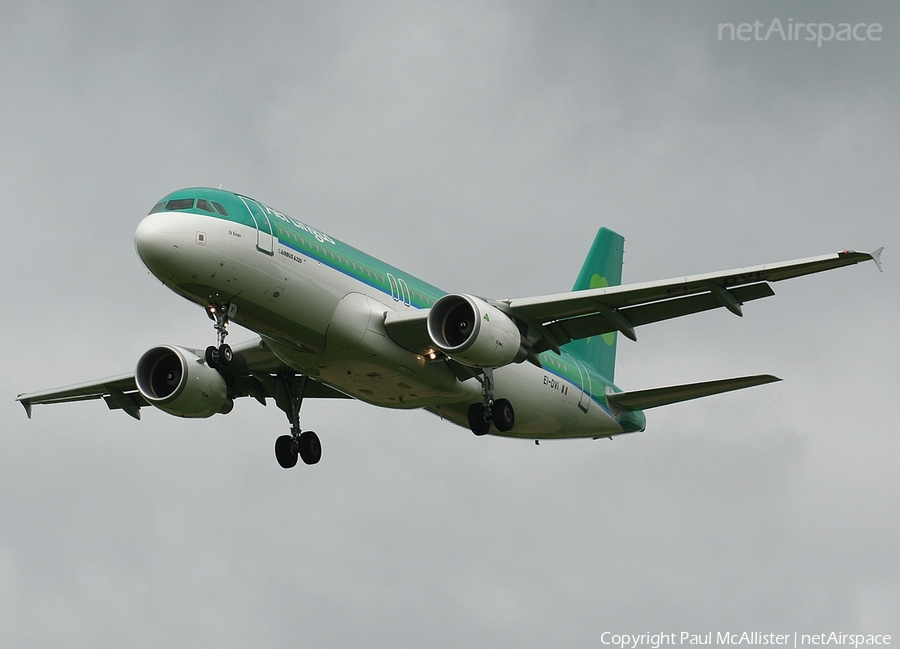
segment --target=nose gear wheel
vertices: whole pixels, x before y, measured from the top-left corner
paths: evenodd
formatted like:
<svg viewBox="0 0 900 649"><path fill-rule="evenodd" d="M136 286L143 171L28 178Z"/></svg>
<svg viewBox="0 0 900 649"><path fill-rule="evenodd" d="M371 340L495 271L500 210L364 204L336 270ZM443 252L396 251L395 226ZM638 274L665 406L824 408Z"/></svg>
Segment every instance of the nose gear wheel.
<svg viewBox="0 0 900 649"><path fill-rule="evenodd" d="M230 320L237 313L237 306L232 303L227 304L213 305L207 308L208 316L215 321L214 327L217 333L217 346L208 346L205 351L205 358L208 366L214 368L221 366L227 366L233 360L233 349L223 341L228 334L227 327Z"/></svg>

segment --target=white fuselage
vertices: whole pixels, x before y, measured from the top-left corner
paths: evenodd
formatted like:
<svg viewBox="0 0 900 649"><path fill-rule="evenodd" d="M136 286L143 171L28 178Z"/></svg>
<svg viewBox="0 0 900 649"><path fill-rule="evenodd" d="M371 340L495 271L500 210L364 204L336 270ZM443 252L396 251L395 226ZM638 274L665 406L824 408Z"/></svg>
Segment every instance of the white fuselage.
<svg viewBox="0 0 900 649"><path fill-rule="evenodd" d="M468 406L481 400L481 384L475 379L460 381L441 357L434 359L408 351L393 342L384 329L384 316L387 311L415 309L401 291L388 292L318 260L272 233L221 218L183 212L158 212L145 217L136 229L135 242L138 253L151 272L176 292L201 305L232 303L238 307L232 320L259 334L274 354L292 368L364 402L391 408L424 408L465 427ZM554 371L554 358L548 358L543 369L528 363L508 365L494 370L495 397L509 399L516 411L515 427L504 435L529 438L600 437L628 432L617 417L609 411L602 396L609 383L584 367L580 384ZM555 357L571 366L577 359Z"/></svg>

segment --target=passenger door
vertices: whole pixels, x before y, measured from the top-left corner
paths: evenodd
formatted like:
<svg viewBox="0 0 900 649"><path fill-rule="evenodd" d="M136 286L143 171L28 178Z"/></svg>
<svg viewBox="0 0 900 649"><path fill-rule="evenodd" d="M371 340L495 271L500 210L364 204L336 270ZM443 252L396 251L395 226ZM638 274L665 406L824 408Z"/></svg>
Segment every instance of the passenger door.
<svg viewBox="0 0 900 649"><path fill-rule="evenodd" d="M257 250L269 255L274 255L274 238L273 229L266 210L256 200L243 196L239 196L247 209L256 226L257 232Z"/></svg>
<svg viewBox="0 0 900 649"><path fill-rule="evenodd" d="M590 374L588 370L582 362L577 359L572 358L579 372L581 379L581 385L582 391L578 405L579 408L585 413L587 413L590 405L592 393L592 382Z"/></svg>

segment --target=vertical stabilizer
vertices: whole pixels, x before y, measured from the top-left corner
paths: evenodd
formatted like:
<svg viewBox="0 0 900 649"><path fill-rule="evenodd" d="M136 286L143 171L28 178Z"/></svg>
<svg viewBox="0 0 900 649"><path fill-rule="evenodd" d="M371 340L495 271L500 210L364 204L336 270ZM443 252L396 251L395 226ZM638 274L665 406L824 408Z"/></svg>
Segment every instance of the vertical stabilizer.
<svg viewBox="0 0 900 649"><path fill-rule="evenodd" d="M624 245L624 237L606 228L600 228L573 288L575 291L621 285ZM563 346L566 351L581 360L609 381L613 381L614 377L617 333L611 332L602 335L574 341Z"/></svg>

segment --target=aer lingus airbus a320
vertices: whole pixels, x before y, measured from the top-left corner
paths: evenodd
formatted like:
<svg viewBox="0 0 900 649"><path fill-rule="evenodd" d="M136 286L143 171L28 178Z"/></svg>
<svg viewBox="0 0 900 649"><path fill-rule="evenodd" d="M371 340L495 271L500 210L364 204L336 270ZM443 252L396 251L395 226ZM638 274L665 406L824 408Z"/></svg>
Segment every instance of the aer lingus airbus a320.
<svg viewBox="0 0 900 649"><path fill-rule="evenodd" d="M449 294L351 247L302 222L246 196L222 190L195 187L174 192L157 203L137 227L134 244L142 261L167 287L204 308L215 324L217 344L201 350L171 345L153 347L138 360L135 372L63 388L18 395L30 417L33 405L97 399L136 418L147 404L179 417L206 417L230 411L237 397L252 396L264 405L270 397L287 416L292 430L275 441L275 456L282 467L319 462L322 448L315 432L301 431L299 413L304 398L353 398L378 406L403 409L424 408L479 435L492 434L529 439L602 438L645 430L645 409L780 380L768 374L633 391L622 391L613 384L617 334L635 340L637 326L721 307L741 316L743 303L772 295L771 282L873 260L880 267L880 249L867 253L849 251L793 261L622 286L623 237L607 229L599 230L571 293L511 299L491 299L465 294ZM232 347L225 343L229 321L258 333L257 338Z"/></svg>

